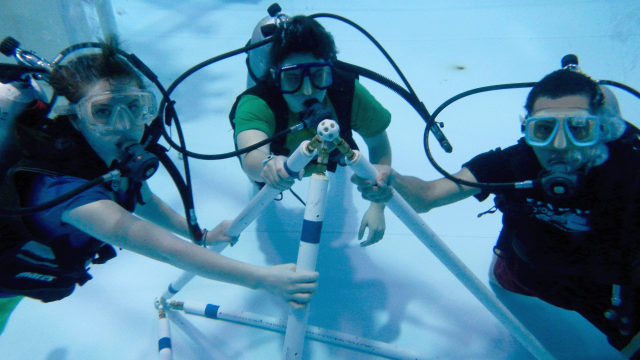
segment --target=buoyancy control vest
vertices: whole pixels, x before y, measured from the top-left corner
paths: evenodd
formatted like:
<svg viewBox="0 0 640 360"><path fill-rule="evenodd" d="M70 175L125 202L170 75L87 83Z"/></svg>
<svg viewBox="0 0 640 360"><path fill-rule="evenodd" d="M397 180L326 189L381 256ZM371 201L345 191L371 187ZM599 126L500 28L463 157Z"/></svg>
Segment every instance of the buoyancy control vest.
<svg viewBox="0 0 640 360"><path fill-rule="evenodd" d="M51 239L43 239L35 235L29 230L21 216L0 216L0 291L6 294L24 295L47 302L59 300L71 294L75 290L75 284L82 285L92 278L88 271L88 264L102 264L116 256L115 249L110 245L93 238L78 248L71 245L67 234ZM54 176L66 175L91 180L108 172L108 168L79 133L71 125L67 120L52 122L47 118L48 122L46 131L30 132L35 127L43 127L37 124L19 132L19 139L25 152L25 157L9 170L0 186L0 205L7 208L25 207L31 181L39 174ZM130 185L124 200L120 205L129 211L133 211L140 192L141 183L135 183ZM42 134L47 135L48 140L43 141ZM110 184L103 185L111 191ZM24 144L30 144L28 148Z"/></svg>
<svg viewBox="0 0 640 360"><path fill-rule="evenodd" d="M631 169L638 169L629 171L624 177L632 186L628 186L629 192L624 195L628 202L624 205L625 210L620 214L622 218L619 246L630 251L636 248L636 253L629 253L624 266L618 271L620 274L627 273L626 275L614 276L615 271L608 275L613 278L619 277L628 278L636 285L640 285L640 252L637 252L638 246L634 245L638 243L638 238L640 234L640 222L637 221L637 217L640 212L640 167L636 165L640 159L640 129L628 123L627 129L620 138L608 144L612 156L617 156L616 161L629 164ZM515 231L519 220L537 216L539 212L534 204L530 202L526 203L512 200L506 193L496 191L494 200L496 209L500 210L504 215L503 220L503 227L493 252L504 257L512 256L516 247L521 251L516 251L523 260L527 261L527 256L523 257L522 248L515 245L518 240ZM611 191L616 191L613 185ZM533 251L536 249L529 249L526 251Z"/></svg>
<svg viewBox="0 0 640 360"><path fill-rule="evenodd" d="M358 77L356 74L334 69L333 76L333 84L327 91L327 95L335 111L334 117L340 128L340 137L346 141L352 149L358 149L357 145L353 139L351 123L352 108L355 89L355 82ZM274 114L276 125L275 130L275 134L288 128L289 112L289 108L282 94L273 82L268 82L264 81L248 89L238 96L230 112L229 117L232 127L235 131L235 125L234 120L238 104L242 96L247 95L254 95L265 101ZM272 142L270 148L273 154L278 155L289 156L292 150L285 148L286 137L282 137ZM327 169L330 171L335 171L343 156L336 148L331 152Z"/></svg>

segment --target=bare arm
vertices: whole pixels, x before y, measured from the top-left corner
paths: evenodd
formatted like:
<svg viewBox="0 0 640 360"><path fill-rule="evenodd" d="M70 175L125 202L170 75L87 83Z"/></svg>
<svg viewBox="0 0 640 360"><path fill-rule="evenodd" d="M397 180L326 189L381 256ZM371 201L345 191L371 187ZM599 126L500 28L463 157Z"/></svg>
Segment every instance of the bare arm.
<svg viewBox="0 0 640 360"><path fill-rule="evenodd" d="M290 176L285 169L284 164L288 158L285 156L277 156L265 164L263 162L270 154L270 145L267 144L244 155L242 159L244 173L245 172L252 181L263 182L272 187L279 190L284 191L290 188L296 180ZM268 138L264 132L257 130L247 130L237 134L237 143L240 150ZM305 172L301 171L301 176Z"/></svg>
<svg viewBox="0 0 640 360"><path fill-rule="evenodd" d="M166 229L173 233L184 237L190 240L190 235L186 219L175 211L163 201L154 194L151 191L147 183L144 181L141 191L142 199L145 204L139 204L137 205L134 213L142 218Z"/></svg>
<svg viewBox="0 0 640 360"><path fill-rule="evenodd" d="M358 190L362 192L364 198L372 201L383 202L389 201L392 197L392 193L389 188L391 186L397 190L400 195L419 213L427 212L433 208L453 203L474 195L482 191L478 188L460 185L448 179L444 178L432 181L425 181L415 177L401 175L391 168L387 166L377 166L378 172L375 185L369 181L353 176L352 181L358 186ZM453 175L454 177L471 182L477 182L474 176L467 168L463 167L459 172Z"/></svg>
<svg viewBox="0 0 640 360"><path fill-rule="evenodd" d="M308 302L316 291L318 274L314 272L295 272L295 265L291 264L271 267L259 267L229 259L192 243L181 240L165 229L161 227L132 215L114 202L109 200L101 200L63 212L62 221L70 224L90 235L108 243L172 265L206 278L235 284L254 289L264 289L297 307Z"/></svg>
<svg viewBox="0 0 640 360"><path fill-rule="evenodd" d="M449 179L443 178L433 181L424 181L412 176L404 176L399 174L394 171L394 178L392 185L408 202L416 211L420 213L427 212L434 208L450 204L464 199L479 193L481 190L475 187L460 185ZM463 167L460 171L452 176L460 179L475 183L477 182L474 176L467 168Z"/></svg>
<svg viewBox="0 0 640 360"><path fill-rule="evenodd" d="M152 193L147 183L145 181L141 189L141 193L144 204L138 204L134 213L138 216L159 226L173 233L192 240L190 230L187 224L187 220L176 212L161 199ZM237 237L230 237L224 234L226 227L231 223L228 221L223 221L214 228L207 232L203 243L209 245L215 242L230 242L232 247L238 241Z"/></svg>
<svg viewBox="0 0 640 360"><path fill-rule="evenodd" d="M385 165L391 166L392 158L392 153L390 143L386 131L383 131L382 133L376 136L369 138L363 138L368 148L369 152L369 159L372 164L376 164Z"/></svg>
<svg viewBox="0 0 640 360"><path fill-rule="evenodd" d="M369 230L367 239L360 244L362 246L368 246L376 243L383 238L386 227L384 215L384 203L371 202L370 206L363 218L359 229L358 238L360 241L364 237L365 231L368 227ZM386 131L376 136L368 138L363 138L369 150L369 159L372 164L378 164L391 166L392 157L391 148Z"/></svg>
<svg viewBox="0 0 640 360"><path fill-rule="evenodd" d="M244 171L251 180L261 182L265 181L260 177L263 169L263 162L270 154L270 144L265 145L242 155L241 158ZM243 149L268 138L267 134L261 131L252 129L244 131L238 134L236 138L238 149Z"/></svg>

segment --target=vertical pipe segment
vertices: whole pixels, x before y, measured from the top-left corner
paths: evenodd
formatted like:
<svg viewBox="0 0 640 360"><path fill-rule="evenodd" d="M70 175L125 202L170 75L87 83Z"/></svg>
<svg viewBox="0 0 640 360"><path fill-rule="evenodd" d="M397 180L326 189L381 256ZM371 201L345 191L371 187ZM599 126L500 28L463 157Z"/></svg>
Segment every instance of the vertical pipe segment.
<svg viewBox="0 0 640 360"><path fill-rule="evenodd" d="M316 173L311 176L307 201L305 211L302 231L296 267L296 271L315 271L319 244L324 215L325 200L329 181L328 177L323 173ZM290 308L285 336L283 351L285 360L301 359L303 349L308 317L309 304L304 309L296 309Z"/></svg>
<svg viewBox="0 0 640 360"><path fill-rule="evenodd" d="M158 309L159 322L158 323L159 338L158 342L159 360L172 360L172 351L171 340L170 327L163 308Z"/></svg>
<svg viewBox="0 0 640 360"><path fill-rule="evenodd" d="M551 360L556 360L543 346L509 311L497 298L469 269L428 226L422 219L398 193L394 192L393 198L386 204L405 225L447 268L469 290L512 334L527 349L538 359ZM354 150L354 155L352 159L347 158L347 163L353 170L356 175L362 178L374 181L377 171L359 151Z"/></svg>

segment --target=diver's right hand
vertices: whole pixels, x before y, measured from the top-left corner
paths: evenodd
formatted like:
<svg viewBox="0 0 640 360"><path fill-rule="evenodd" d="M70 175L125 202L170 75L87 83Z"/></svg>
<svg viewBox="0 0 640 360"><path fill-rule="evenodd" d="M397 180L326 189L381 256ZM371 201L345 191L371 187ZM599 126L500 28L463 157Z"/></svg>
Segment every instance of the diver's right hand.
<svg viewBox="0 0 640 360"><path fill-rule="evenodd" d="M317 288L317 280L320 275L316 272L295 272L296 264L285 264L262 268L259 274L258 287L284 300L293 308L300 309L306 307L314 295Z"/></svg>
<svg viewBox="0 0 640 360"><path fill-rule="evenodd" d="M391 187L393 183L395 171L390 166L384 165L378 165L374 164L374 166L378 172L375 181L373 181L361 178L354 174L351 178L351 182L357 185L358 192L361 192L363 198L370 201L378 203L384 203L390 201L393 196L393 191Z"/></svg>
<svg viewBox="0 0 640 360"><path fill-rule="evenodd" d="M261 177L267 185L275 189L282 191L288 190L294 183L296 179L289 175L285 169L284 165L288 158L284 156L274 156L271 160L267 161L262 170ZM301 173L302 176L303 171Z"/></svg>

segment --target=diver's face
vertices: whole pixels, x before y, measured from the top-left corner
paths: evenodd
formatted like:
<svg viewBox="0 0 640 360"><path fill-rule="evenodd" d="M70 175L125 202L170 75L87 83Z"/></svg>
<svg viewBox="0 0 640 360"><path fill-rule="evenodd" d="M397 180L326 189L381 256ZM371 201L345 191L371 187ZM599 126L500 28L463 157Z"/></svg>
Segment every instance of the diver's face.
<svg viewBox="0 0 640 360"><path fill-rule="evenodd" d="M533 150L542 166L546 169L559 165L563 165L567 172L573 172L583 167L589 159L589 155L592 151L595 145L587 146L577 146L568 138L564 126L560 126L552 141L544 146L532 146ZM530 117L554 117L564 121L565 118L575 116L590 116L589 107L589 100L586 96L578 95L573 95L554 99L542 97L535 101Z"/></svg>
<svg viewBox="0 0 640 360"><path fill-rule="evenodd" d="M303 104L308 100L315 98L321 103L326 94L326 90L319 90L312 85L308 76L305 76L301 88L296 92L292 94L283 94L283 96L288 105L289 109L294 112L300 112L305 110L306 108ZM325 60L316 57L310 53L293 53L285 58L285 59L279 67L295 65L306 63L321 62Z"/></svg>
<svg viewBox="0 0 640 360"><path fill-rule="evenodd" d="M108 166L115 159L124 153L126 147L141 141L144 131L145 124L134 120L132 116L138 104L133 104L130 97L125 96L109 98L108 94L138 93L142 90L137 87L134 81L111 81L101 80L90 87L83 98L77 104L81 104L84 99L98 98L93 104L91 115L84 112L78 112L78 118L73 121L73 125L84 137L93 149L103 160ZM100 117L109 110L115 112L106 125Z"/></svg>

